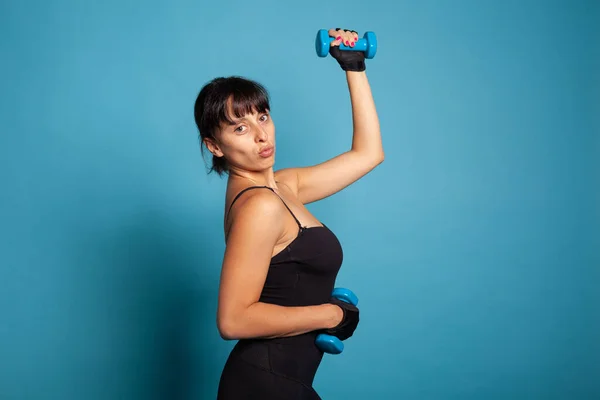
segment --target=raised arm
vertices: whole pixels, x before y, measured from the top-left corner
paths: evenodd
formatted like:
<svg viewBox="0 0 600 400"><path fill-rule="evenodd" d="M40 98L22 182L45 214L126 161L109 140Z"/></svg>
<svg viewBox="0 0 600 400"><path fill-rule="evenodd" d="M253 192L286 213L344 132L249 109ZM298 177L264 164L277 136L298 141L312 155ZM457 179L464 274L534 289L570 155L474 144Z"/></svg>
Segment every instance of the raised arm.
<svg viewBox="0 0 600 400"><path fill-rule="evenodd" d="M352 144L350 150L317 165L295 169L297 175L298 195L299 199L305 204L319 200L334 194L358 180L384 161L384 155L379 122L374 101L369 83L365 71L357 72L349 70L346 74L349 89L352 108L353 128Z"/></svg>
<svg viewBox="0 0 600 400"><path fill-rule="evenodd" d="M384 160L384 155L379 122L371 90L366 73L365 53L358 51L346 51L340 50L339 46L343 41L346 46L353 47L358 38L358 33L354 31L338 29L330 29L329 36L335 38L330 45L330 53L337 61L346 74L352 108L353 128L352 144L350 150L322 163L313 166L298 168L291 168L282 170L281 175L286 177L296 186L299 199L305 204L325 198L345 188L367 174Z"/></svg>
<svg viewBox="0 0 600 400"><path fill-rule="evenodd" d="M237 205L233 215L234 219L230 229L222 268L218 299L217 326L222 338L228 340L248 338L268 338L292 336L320 329L335 327L342 320L342 313L338 306L330 304L300 307L287 307L259 302L260 295L265 281L273 251L279 239L283 234L285 215L285 210L280 200L269 191L255 191Z"/></svg>

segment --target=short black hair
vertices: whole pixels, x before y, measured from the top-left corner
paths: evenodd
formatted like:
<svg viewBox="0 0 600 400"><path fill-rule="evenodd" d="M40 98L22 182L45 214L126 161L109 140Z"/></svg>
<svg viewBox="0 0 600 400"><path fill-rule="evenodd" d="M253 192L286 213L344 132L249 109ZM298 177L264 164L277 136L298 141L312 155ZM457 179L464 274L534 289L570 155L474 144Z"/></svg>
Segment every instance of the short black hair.
<svg viewBox="0 0 600 400"><path fill-rule="evenodd" d="M232 116L228 114L228 102L231 97L232 112L238 119L249 113L256 112L262 113L270 110L270 103L269 94L264 86L255 81L238 76L220 77L215 78L202 87L195 102L194 111L194 118L200 134L201 147L204 143L204 139L208 138L215 139L215 135L222 123L233 124ZM227 161L222 157L213 156L212 163L209 173L214 171L220 176L228 171Z"/></svg>

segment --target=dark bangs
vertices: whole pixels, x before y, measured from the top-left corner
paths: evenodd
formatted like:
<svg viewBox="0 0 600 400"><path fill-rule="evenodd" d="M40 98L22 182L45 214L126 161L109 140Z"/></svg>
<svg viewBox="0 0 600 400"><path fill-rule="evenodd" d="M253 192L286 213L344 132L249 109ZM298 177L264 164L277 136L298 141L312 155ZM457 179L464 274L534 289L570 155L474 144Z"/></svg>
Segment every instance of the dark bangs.
<svg viewBox="0 0 600 400"><path fill-rule="evenodd" d="M249 113L258 112L265 112L270 110L269 95L266 89L259 83L240 77L230 77L226 78L217 78L208 83L201 91L196 101L195 108L195 118L202 137L214 137L215 130L219 128L222 123L229 124L234 124L233 118L239 118ZM229 106L228 102L231 97L231 111L233 115L229 114Z"/></svg>

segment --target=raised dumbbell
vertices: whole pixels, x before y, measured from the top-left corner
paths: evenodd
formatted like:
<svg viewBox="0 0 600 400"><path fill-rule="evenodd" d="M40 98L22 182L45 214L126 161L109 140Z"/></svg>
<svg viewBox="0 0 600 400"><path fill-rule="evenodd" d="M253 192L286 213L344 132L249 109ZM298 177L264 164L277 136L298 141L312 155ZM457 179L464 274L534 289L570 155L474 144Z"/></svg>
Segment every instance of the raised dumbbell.
<svg viewBox="0 0 600 400"><path fill-rule="evenodd" d="M326 334L319 334L316 339L316 344L319 349L326 353L335 354L339 354L343 351L344 347L343 343L340 339L335 336ZM351 291L347 289L343 288L335 288L332 293L332 297L342 301L346 302L355 306L358 304L358 299L356 295Z"/></svg>
<svg viewBox="0 0 600 400"><path fill-rule="evenodd" d="M360 51L364 52L367 59L370 59L374 57L377 51L377 39L375 33L369 31L364 34L363 39L360 39L356 42L354 47L350 47L343 44L339 46L340 50L351 51ZM335 40L333 37L330 37L327 30L321 28L317 34L315 44L317 55L320 57L326 57L329 53L330 46L331 42Z"/></svg>

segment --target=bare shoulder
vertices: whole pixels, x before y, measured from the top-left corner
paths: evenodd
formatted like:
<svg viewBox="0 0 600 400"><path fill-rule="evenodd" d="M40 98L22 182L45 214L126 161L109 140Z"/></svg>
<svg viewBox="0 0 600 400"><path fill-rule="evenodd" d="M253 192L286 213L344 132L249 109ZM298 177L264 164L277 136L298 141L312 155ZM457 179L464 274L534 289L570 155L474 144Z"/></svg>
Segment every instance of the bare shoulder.
<svg viewBox="0 0 600 400"><path fill-rule="evenodd" d="M281 202L274 193L267 189L257 189L249 190L241 195L234 203L229 213L225 224L226 236L227 241L234 232L252 235L261 231L263 228L268 227L273 234L282 234L284 225L282 223L285 210Z"/></svg>
<svg viewBox="0 0 600 400"><path fill-rule="evenodd" d="M298 168L286 168L276 171L274 174L277 182L286 186L288 190L292 192L297 199L298 195Z"/></svg>

